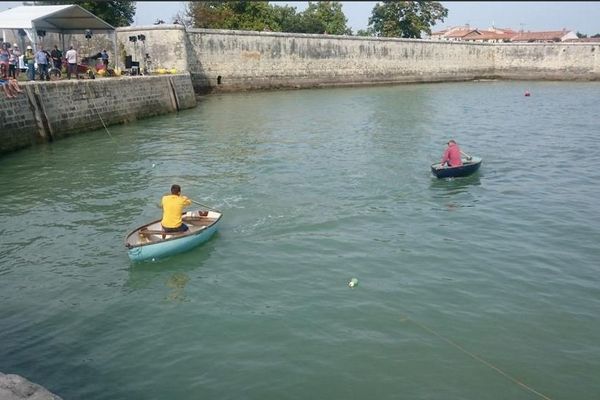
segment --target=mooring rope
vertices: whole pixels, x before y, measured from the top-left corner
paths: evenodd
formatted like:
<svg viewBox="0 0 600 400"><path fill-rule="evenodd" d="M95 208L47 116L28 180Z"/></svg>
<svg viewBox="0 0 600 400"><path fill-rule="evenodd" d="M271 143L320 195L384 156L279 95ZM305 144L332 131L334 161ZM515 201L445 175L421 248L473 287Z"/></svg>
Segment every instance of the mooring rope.
<svg viewBox="0 0 600 400"><path fill-rule="evenodd" d="M551 398L537 391L531 387L510 375L498 367L485 360L473 353L465 349L465 348L451 340L443 336L432 329L413 319L408 317L404 313L403 318L410 321L422 329L428 332L451 345L460 351L464 353L495 371L519 386L536 395L545 400L552 400Z"/></svg>
<svg viewBox="0 0 600 400"><path fill-rule="evenodd" d="M90 103L92 107L96 112L105 130L108 135L113 141L115 140L112 135L111 135L98 110L95 104L95 100L93 99L92 98L92 92L89 83L90 82L86 83L86 87L89 93L90 101Z"/></svg>

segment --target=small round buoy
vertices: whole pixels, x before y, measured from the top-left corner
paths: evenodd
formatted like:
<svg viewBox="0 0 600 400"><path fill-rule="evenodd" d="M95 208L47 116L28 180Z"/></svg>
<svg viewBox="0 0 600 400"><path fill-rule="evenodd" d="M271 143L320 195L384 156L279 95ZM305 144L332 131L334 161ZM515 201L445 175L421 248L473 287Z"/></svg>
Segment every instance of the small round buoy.
<svg viewBox="0 0 600 400"><path fill-rule="evenodd" d="M358 285L358 280L355 278L353 278L349 281L348 286L352 288Z"/></svg>

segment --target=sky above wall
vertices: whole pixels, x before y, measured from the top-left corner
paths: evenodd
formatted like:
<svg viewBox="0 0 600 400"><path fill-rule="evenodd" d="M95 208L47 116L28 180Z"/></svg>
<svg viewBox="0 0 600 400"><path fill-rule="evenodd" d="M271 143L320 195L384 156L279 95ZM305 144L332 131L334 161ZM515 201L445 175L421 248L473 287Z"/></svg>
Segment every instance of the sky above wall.
<svg viewBox="0 0 600 400"><path fill-rule="evenodd" d="M600 2L595 1L585 2L580 1L568 2L555 1L549 2L514 2L510 1L484 2L442 1L443 5L449 9L449 16L442 22L433 27L434 31L454 26L468 24L475 28L488 28L493 25L497 27L528 30L535 31L568 29L590 35L600 33ZM138 1L136 14L133 25L152 25L157 19L161 19L168 23L172 23L172 17L178 12L184 12L186 2L148 1ZM370 1L342 2L343 10L353 31L367 28L369 17L374 6L378 2ZM308 5L307 1L279 1L270 3L281 5L290 5L296 7L298 11L303 11ZM22 5L22 2L0 2L0 11Z"/></svg>

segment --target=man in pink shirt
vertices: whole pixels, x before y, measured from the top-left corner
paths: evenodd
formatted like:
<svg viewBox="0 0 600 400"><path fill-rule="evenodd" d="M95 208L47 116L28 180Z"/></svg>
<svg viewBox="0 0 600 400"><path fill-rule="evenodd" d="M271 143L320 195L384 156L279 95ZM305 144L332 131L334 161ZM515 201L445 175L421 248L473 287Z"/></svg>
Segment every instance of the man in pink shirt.
<svg viewBox="0 0 600 400"><path fill-rule="evenodd" d="M444 152L440 165L442 168L446 163L451 167L462 166L461 151L459 147L453 139L448 141L448 146Z"/></svg>

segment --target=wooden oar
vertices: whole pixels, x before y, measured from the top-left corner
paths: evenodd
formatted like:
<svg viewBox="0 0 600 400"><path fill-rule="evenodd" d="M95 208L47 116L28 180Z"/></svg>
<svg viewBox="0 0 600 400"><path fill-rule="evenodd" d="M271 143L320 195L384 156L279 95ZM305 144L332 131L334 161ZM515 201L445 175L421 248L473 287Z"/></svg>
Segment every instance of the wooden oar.
<svg viewBox="0 0 600 400"><path fill-rule="evenodd" d="M465 156L469 161L472 160L472 156L470 156L470 155L466 153L461 150L461 152L460 150L461 154Z"/></svg>
<svg viewBox="0 0 600 400"><path fill-rule="evenodd" d="M221 211L217 209L213 208L198 202L190 199L191 202L195 204L199 205L208 209L216 212L221 213Z"/></svg>

